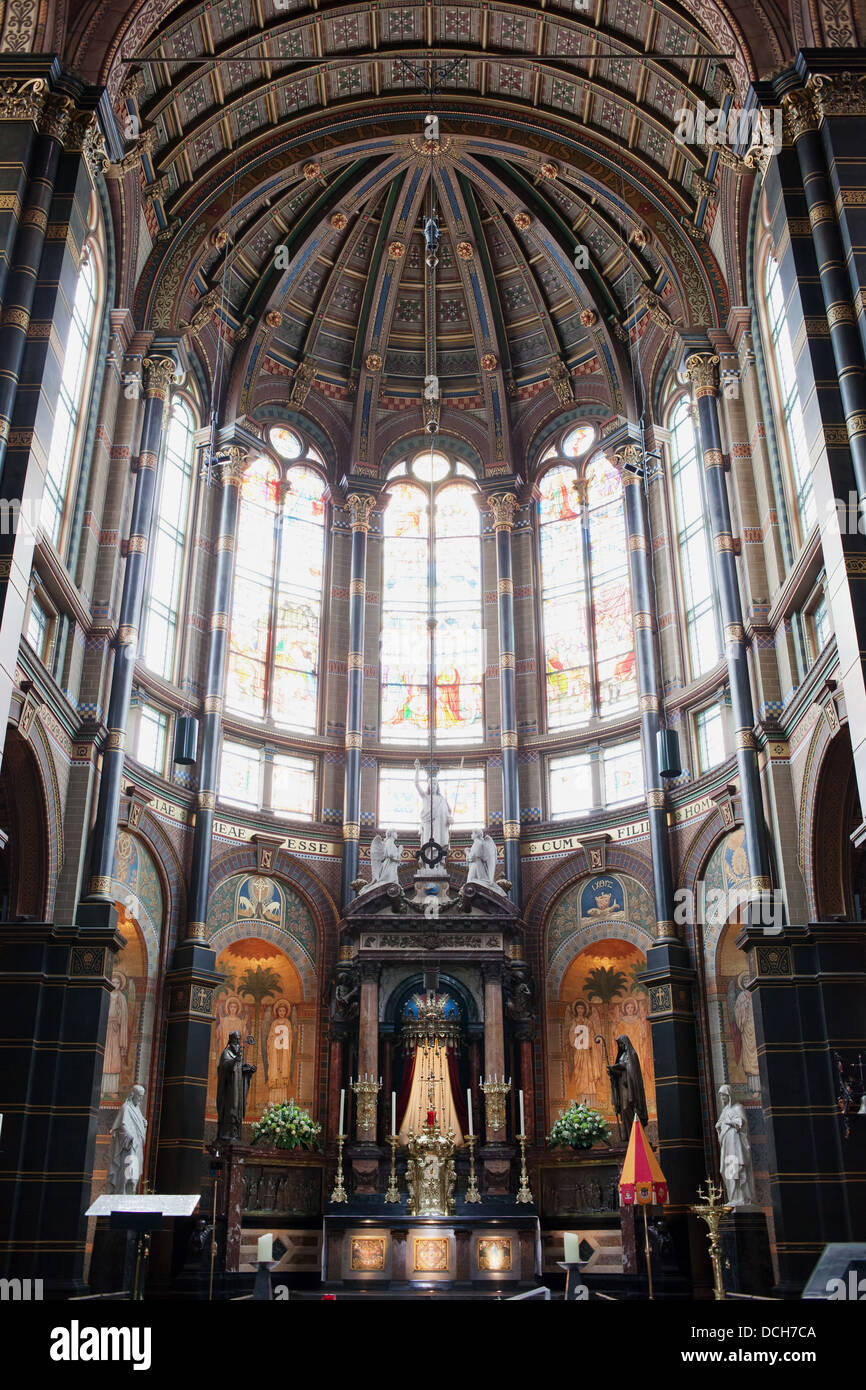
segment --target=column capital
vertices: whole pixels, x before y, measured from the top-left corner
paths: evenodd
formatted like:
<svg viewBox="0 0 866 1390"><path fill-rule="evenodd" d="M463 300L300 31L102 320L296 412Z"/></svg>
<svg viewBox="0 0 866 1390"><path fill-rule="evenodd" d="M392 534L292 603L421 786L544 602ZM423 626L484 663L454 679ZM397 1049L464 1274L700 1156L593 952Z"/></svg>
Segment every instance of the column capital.
<svg viewBox="0 0 866 1390"><path fill-rule="evenodd" d="M491 495L488 499L488 507L493 517L495 531L512 531L516 514L519 510L519 503L515 494L507 492Z"/></svg>
<svg viewBox="0 0 866 1390"><path fill-rule="evenodd" d="M782 96L783 130L785 139L794 144L804 134L817 131L819 124L819 113L814 94L810 89L799 89L787 93Z"/></svg>
<svg viewBox="0 0 866 1390"><path fill-rule="evenodd" d="M688 357L685 363L685 370L698 398L707 395L719 395L719 369L720 359L718 355L713 353L694 353Z"/></svg>
<svg viewBox="0 0 866 1390"><path fill-rule="evenodd" d="M35 124L39 121L47 103L49 95L48 83L42 78L19 79L15 78L2 78L0 82L0 121L29 121Z"/></svg>
<svg viewBox="0 0 866 1390"><path fill-rule="evenodd" d="M807 94L811 95L820 125L828 117L845 116L863 117L866 113L866 76L848 70L834 74L821 73L810 75L807 84Z"/></svg>
<svg viewBox="0 0 866 1390"><path fill-rule="evenodd" d="M238 445L229 445L219 449L217 458L215 462L221 484L240 488L247 463L248 452L246 448Z"/></svg>
<svg viewBox="0 0 866 1390"><path fill-rule="evenodd" d="M144 357L143 364L145 372L145 393L147 397L159 399L164 403L167 401L169 390L177 372L177 364L173 358L165 356Z"/></svg>
<svg viewBox="0 0 866 1390"><path fill-rule="evenodd" d="M643 451L640 445L635 443L630 443L615 452L612 460L615 466L620 473L623 484L639 482L643 471Z"/></svg>
<svg viewBox="0 0 866 1390"><path fill-rule="evenodd" d="M376 501L375 496L352 493L347 496L345 505L350 515L352 531L369 532Z"/></svg>

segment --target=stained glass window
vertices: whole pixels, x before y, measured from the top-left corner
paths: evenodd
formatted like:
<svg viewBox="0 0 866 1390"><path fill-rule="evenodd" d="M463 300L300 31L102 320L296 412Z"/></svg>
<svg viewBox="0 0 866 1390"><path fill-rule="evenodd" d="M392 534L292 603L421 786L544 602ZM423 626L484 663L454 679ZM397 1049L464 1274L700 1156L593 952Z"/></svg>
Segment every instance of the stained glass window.
<svg viewBox="0 0 866 1390"><path fill-rule="evenodd" d="M804 422L778 264L774 256L767 254L764 268L765 302L773 364L775 369L776 396L781 415L797 510L804 532L808 532L816 522L816 511Z"/></svg>
<svg viewBox="0 0 866 1390"><path fill-rule="evenodd" d="M75 443L91 370L92 357L91 348L98 298L98 283L94 249L88 245L82 258L73 304L60 381L55 400L55 416L48 456L40 521L42 527L55 546L59 544L70 482L77 451Z"/></svg>
<svg viewBox="0 0 866 1390"><path fill-rule="evenodd" d="M583 751L552 757L549 766L550 818L554 820L576 817L611 807L641 800L644 788L641 746L639 739L594 750L595 752ZM598 777L594 777L593 761L596 762Z"/></svg>
<svg viewBox="0 0 866 1390"><path fill-rule="evenodd" d="M194 419L190 408L183 398L176 395L173 400L161 469L153 539L151 544L142 659L147 667L166 679L172 679L176 660L178 625L194 453Z"/></svg>
<svg viewBox="0 0 866 1390"><path fill-rule="evenodd" d="M679 399L669 417L671 469L691 675L696 678L714 666L720 658L719 624L715 583L701 467L698 457L695 431L689 400L684 396Z"/></svg>
<svg viewBox="0 0 866 1390"><path fill-rule="evenodd" d="M378 824L381 828L415 832L417 842L420 808L420 800L415 784L414 769L382 767L379 774L379 791ZM444 794L452 810L453 826L458 829L484 828L486 821L486 795L484 769L464 768L441 769L438 775L440 791ZM428 785L426 773L422 767L421 780L422 787Z"/></svg>
<svg viewBox="0 0 866 1390"><path fill-rule="evenodd" d="M634 709L637 698L627 555L620 480L616 470L603 455L597 455L585 469L581 479L573 464L556 464L543 474L539 486L539 509L542 591L542 613L546 675L548 723L551 729L579 726L594 716L604 717Z"/></svg>
<svg viewBox="0 0 866 1390"><path fill-rule="evenodd" d="M325 482L317 471L303 464L288 467L284 475L273 461L260 457L248 465L241 489L227 683L227 705L231 710L302 732L314 732L317 724L318 676L325 533Z"/></svg>
<svg viewBox="0 0 866 1390"><path fill-rule="evenodd" d="M482 623L480 516L472 487L449 479L434 494L435 548L435 735L438 742L480 741L483 731L484 633ZM381 635L381 737L384 742L426 742L429 736L428 681L429 490L401 480L391 488L384 517L382 630ZM438 476L440 460L444 460L448 479L454 476L449 460L434 454L433 476ZM421 455L430 477L430 455Z"/></svg>

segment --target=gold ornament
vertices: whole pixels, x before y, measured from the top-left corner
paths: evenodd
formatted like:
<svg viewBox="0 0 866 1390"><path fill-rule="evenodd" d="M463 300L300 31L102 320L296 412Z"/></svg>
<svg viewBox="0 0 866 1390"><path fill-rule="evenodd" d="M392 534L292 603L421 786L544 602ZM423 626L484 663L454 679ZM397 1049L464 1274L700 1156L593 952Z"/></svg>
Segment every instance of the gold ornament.
<svg viewBox="0 0 866 1390"><path fill-rule="evenodd" d="M333 229L337 231L343 231L348 224L348 219L347 215L341 212L334 212L330 219L330 224Z"/></svg>
<svg viewBox="0 0 866 1390"><path fill-rule="evenodd" d="M458 257L465 261L473 260L474 255L474 250L471 244L467 241L462 241L457 244L456 250Z"/></svg>
<svg viewBox="0 0 866 1390"><path fill-rule="evenodd" d="M405 246L402 242L394 240L390 243L388 249L388 258L394 260L402 259L405 254Z"/></svg>
<svg viewBox="0 0 866 1390"><path fill-rule="evenodd" d="M583 326L588 329L594 327L598 321L598 315L593 309L587 308L582 311L580 315L580 321Z"/></svg>
<svg viewBox="0 0 866 1390"><path fill-rule="evenodd" d="M489 352L482 355L480 362L481 367L485 372L492 373L497 368L497 361L496 356Z"/></svg>
<svg viewBox="0 0 866 1390"><path fill-rule="evenodd" d="M270 310L265 316L265 322L268 327L273 328L279 328L282 324L282 315L280 311L276 310Z"/></svg>
<svg viewBox="0 0 866 1390"><path fill-rule="evenodd" d="M514 221L515 225L519 230L524 231L528 230L531 225L531 217L526 211L520 211L514 214Z"/></svg>
<svg viewBox="0 0 866 1390"><path fill-rule="evenodd" d="M367 354L365 361L366 366L368 370L373 373L378 372L381 368L383 364L383 360L380 354L372 352Z"/></svg>

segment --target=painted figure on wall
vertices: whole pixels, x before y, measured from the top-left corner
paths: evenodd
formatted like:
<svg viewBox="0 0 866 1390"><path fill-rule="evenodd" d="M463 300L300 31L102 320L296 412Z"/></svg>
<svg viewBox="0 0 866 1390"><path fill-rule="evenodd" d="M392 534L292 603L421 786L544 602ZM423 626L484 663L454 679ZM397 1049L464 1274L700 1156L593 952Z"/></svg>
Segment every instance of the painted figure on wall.
<svg viewBox="0 0 866 1390"><path fill-rule="evenodd" d="M265 1010L263 1017L263 1058L265 1063L269 1100L276 1104L287 1101L289 1097L293 1055L294 1021L294 1008L290 1000L284 997L278 997L271 1006Z"/></svg>
<svg viewBox="0 0 866 1390"><path fill-rule="evenodd" d="M599 1034L602 1027L601 1015L598 1009L583 999L577 999L570 1005L571 1017L566 1023L571 1049L570 1053L572 1098L594 1107L602 1089L603 1065L603 1054L594 1040Z"/></svg>
<svg viewBox="0 0 866 1390"><path fill-rule="evenodd" d="M143 1059L139 1057L142 1027L142 1009L148 988L147 954L141 931L127 904L117 901L118 928L126 939L126 944L115 958L112 973L112 988L109 1003L101 1093L103 1101L118 1101L138 1079L137 1070Z"/></svg>
<svg viewBox="0 0 866 1390"><path fill-rule="evenodd" d="M728 983L728 1004L734 1054L736 1060L745 1074L750 1091L754 1094L760 1093L760 1085L755 1027L752 998L747 988L749 977L748 972L741 972L736 980Z"/></svg>

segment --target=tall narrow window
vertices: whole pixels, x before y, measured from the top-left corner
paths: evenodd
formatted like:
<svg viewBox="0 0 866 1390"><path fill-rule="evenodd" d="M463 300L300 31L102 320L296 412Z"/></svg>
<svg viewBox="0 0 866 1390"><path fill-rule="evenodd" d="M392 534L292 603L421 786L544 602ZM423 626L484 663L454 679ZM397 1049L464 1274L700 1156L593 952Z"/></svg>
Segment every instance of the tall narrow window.
<svg viewBox="0 0 866 1390"><path fill-rule="evenodd" d="M92 343L98 296L98 284L95 252L88 242L83 253L75 293L61 376L55 404L55 416L48 456L40 520L42 528L56 547L60 542L68 493L79 451L82 412L92 377Z"/></svg>
<svg viewBox="0 0 866 1390"><path fill-rule="evenodd" d="M426 742L429 736L428 683L428 610L431 561L433 566L435 628L434 729L437 742L478 742L483 736L484 637L481 600L480 515L472 485L458 480L472 473L467 465L428 452L390 472L399 480L392 485L384 518L382 634L381 639L381 737L384 742ZM435 486L433 510L434 542L431 556L429 490L431 479ZM407 473L428 487L405 480Z"/></svg>
<svg viewBox="0 0 866 1390"><path fill-rule="evenodd" d="M172 405L159 484L159 493L150 559L147 611L143 644L143 661L147 667L166 679L172 679L176 663L178 627L193 466L195 422L190 408L182 397L175 395Z"/></svg>
<svg viewBox="0 0 866 1390"><path fill-rule="evenodd" d="M796 507L802 530L806 534L816 522L816 512L804 422L778 264L774 256L768 252L765 260L764 273L765 303L770 342L777 408L781 418Z"/></svg>
<svg viewBox="0 0 866 1390"><path fill-rule="evenodd" d="M539 515L542 591L542 618L545 657L548 724L553 730L586 724L592 717L607 717L634 709L637 699L634 650L621 486L618 473L603 455L597 455L580 473L572 463L556 463L542 475L539 485Z"/></svg>
<svg viewBox="0 0 866 1390"><path fill-rule="evenodd" d="M702 476L689 400L683 396L676 404L669 419L672 480L691 676L696 678L716 664L720 655L719 629L713 569Z"/></svg>
<svg viewBox="0 0 866 1390"><path fill-rule="evenodd" d="M302 463L282 468L265 457L253 461L246 471L241 491L227 681L227 707L234 711L302 732L314 732L317 724L318 672L325 534L325 482L316 470ZM304 440L287 429L280 429L280 453L302 458L305 452Z"/></svg>

